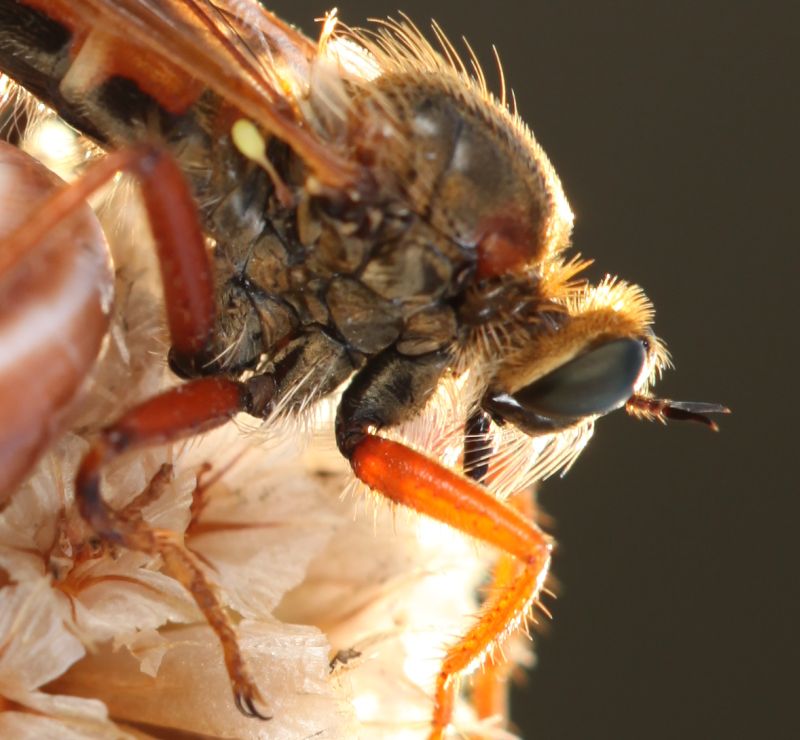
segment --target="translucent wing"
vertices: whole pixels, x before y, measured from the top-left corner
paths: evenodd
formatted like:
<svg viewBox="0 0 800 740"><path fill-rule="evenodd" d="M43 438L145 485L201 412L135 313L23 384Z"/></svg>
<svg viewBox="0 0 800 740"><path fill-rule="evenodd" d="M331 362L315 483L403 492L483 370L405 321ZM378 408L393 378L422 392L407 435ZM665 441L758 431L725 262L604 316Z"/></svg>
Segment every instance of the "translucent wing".
<svg viewBox="0 0 800 740"><path fill-rule="evenodd" d="M225 3L212 0L25 0L28 4L68 27L73 33L75 53L91 48L94 75L125 73L172 111L193 101L203 88L211 89L246 117L289 144L305 160L320 181L335 188L356 184L359 168L320 135L305 117L299 101L308 89L319 46L263 8L256 0L231 0Z"/></svg>

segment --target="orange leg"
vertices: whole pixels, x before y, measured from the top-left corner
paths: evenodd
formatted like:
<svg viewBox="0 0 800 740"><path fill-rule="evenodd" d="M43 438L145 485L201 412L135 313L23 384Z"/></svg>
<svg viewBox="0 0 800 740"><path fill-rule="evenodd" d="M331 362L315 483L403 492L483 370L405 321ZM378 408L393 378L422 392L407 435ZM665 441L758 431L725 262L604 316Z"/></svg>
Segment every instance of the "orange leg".
<svg viewBox="0 0 800 740"><path fill-rule="evenodd" d="M123 510L115 511L103 500L100 490L100 472L102 467L127 451L186 438L223 424L234 414L249 409L249 394L244 384L221 378L197 379L161 394L132 409L114 424L103 431L83 460L76 478L76 499L82 515L104 540L162 557L167 571L191 593L204 616L220 640L237 707L246 715L268 719L256 708L263 700L250 676L238 647L235 630L195 557L184 546L180 534L152 529L141 517L141 509L163 485L164 468L158 472L148 489Z"/></svg>
<svg viewBox="0 0 800 740"><path fill-rule="evenodd" d="M126 519L133 520L137 520L141 519L143 510L162 496L172 476L173 468L172 464L164 463L153 476L143 491L142 491L119 512L120 516Z"/></svg>
<svg viewBox="0 0 800 740"><path fill-rule="evenodd" d="M502 658L492 657L472 679L472 705L479 719L501 718L502 722L499 726L504 729L506 728L506 719L509 715L508 686L508 681L512 668L512 664ZM470 733L469 737L473 740L484 737L484 735Z"/></svg>
<svg viewBox="0 0 800 740"><path fill-rule="evenodd" d="M477 622L447 653L437 679L431 740L441 738L451 720L458 678L471 672L482 664L504 638L524 621L541 590L549 567L552 545L548 537L532 522L506 503L497 500L484 488L404 445L368 433L353 448L350 458L355 474L365 483L390 499L436 519L499 549L517 560L519 572L508 588L494 592L486 603Z"/></svg>
<svg viewBox="0 0 800 740"><path fill-rule="evenodd" d="M254 410L248 386L222 378L197 379L140 404L103 431L82 462L76 480L76 500L82 515L104 541L162 556L166 569L193 594L196 603L221 641L238 708L246 715L262 717L255 705L261 698L247 671L237 645L235 630L195 558L185 547L179 534L151 529L141 518L141 509L163 489L168 471L160 470L146 490L126 508L117 512L106 504L100 492L100 472L103 466L126 451L181 439L221 425L237 412ZM200 375L215 322L213 274L195 204L179 167L169 153L155 145L143 144L111 153L90 166L76 182L54 192L40 204L39 217L24 224L6 238L0 260L0 275L9 273L25 261L31 250L120 170L138 179L159 261L172 348L170 360L185 375ZM272 387L265 381L256 382L266 403Z"/></svg>
<svg viewBox="0 0 800 740"><path fill-rule="evenodd" d="M222 476L218 473L211 477L212 465L207 462L201 466L196 475L195 482L195 487L192 494L192 502L190 508L190 521L187 527L187 533L192 532L199 524L200 519L206 508L209 502L208 495L208 489Z"/></svg>
<svg viewBox="0 0 800 740"><path fill-rule="evenodd" d="M505 655L495 653L475 675L472 681L472 703L478 718L483 719L497 717L505 720L509 717L508 682L514 667L513 662L506 659ZM509 555L501 554L494 565L488 590L489 599L494 594L512 587L519 574L521 567L519 563ZM534 519L534 508L531 489L525 489L509 499L509 504L529 519ZM510 635L508 639L513 639L516 635Z"/></svg>

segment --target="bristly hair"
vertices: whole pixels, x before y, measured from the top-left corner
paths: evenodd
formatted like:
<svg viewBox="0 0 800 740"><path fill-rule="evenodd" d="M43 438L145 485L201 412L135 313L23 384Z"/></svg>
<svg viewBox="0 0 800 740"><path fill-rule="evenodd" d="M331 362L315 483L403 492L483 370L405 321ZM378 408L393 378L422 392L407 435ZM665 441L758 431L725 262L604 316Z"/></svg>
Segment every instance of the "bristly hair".
<svg viewBox="0 0 800 740"><path fill-rule="evenodd" d="M554 218L547 236L547 250L552 256L569 246L573 217L556 172L531 131L514 108L509 108L509 96L497 53L500 87L499 95L494 94L472 48L464 41L468 54L466 62L436 23L432 25L438 48L405 16L401 14L401 20L370 19L376 27L367 29L351 28L329 19L325 39L320 45L321 55L332 57L340 75L354 83L362 97L368 97L375 107L392 119L391 107L379 85L372 84L376 78L393 76L413 78L416 82L428 82L440 92L458 102L460 106L482 120L490 131L503 140L520 156L531 161L533 170L539 173ZM311 94L334 102L332 114L342 119L348 95L331 75L320 75L312 79ZM360 56L361 65L352 62Z"/></svg>
<svg viewBox="0 0 800 740"><path fill-rule="evenodd" d="M504 113L517 128L519 133L532 138L528 128L515 111L509 110L505 78L498 58L500 89L498 96L492 92L475 53L465 38L464 41L469 58L467 64L436 21L432 22L432 29L439 45L438 49L429 41L418 27L405 15L401 13L401 19L369 19L377 28L349 28L340 23L335 30L335 37L348 39L366 51L384 74L415 74L421 76L435 76L445 90L477 111L488 105Z"/></svg>
<svg viewBox="0 0 800 740"><path fill-rule="evenodd" d="M406 15L401 14L401 20L370 18L376 28L354 28L338 23L332 33L332 39L345 39L363 50L372 63L384 75L410 75L433 78L441 89L463 103L468 109L485 117L488 123L496 127L501 120L541 156L544 156L530 129L515 110L509 109L505 77L496 50L495 57L498 61L500 87L499 96L492 92L475 53L464 38L469 60L468 65L436 22L431 25L439 45L438 50ZM486 116L487 109L500 117Z"/></svg>
<svg viewBox="0 0 800 740"><path fill-rule="evenodd" d="M597 285L586 284L578 290L570 293L567 298L567 307L570 313L574 315L608 308L624 313L631 322L645 329L649 329L653 322L655 311L652 303L640 286L628 283L614 276L608 275ZM670 354L663 341L651 332L648 338L650 346L648 354L649 374L645 385L640 391L646 393L664 371L672 367Z"/></svg>
<svg viewBox="0 0 800 740"><path fill-rule="evenodd" d="M2 113L0 120L0 137L4 140L20 140L29 121L37 115L37 109L44 108L30 94L5 75L0 74L0 109Z"/></svg>
<svg viewBox="0 0 800 740"><path fill-rule="evenodd" d="M568 259L555 258L536 267L535 275L529 278L526 273L512 277L529 286L533 281L540 286L540 293L548 297L547 304L542 306L533 319L529 312L516 310L496 317L482 323L474 328L474 335L470 344L481 348L483 355L487 357L499 356L513 346L519 334L524 338L529 334L532 319L537 322L546 321L555 314L566 312L571 313L576 300L588 289L586 280L578 276L592 264L592 260L583 258L579 253ZM466 363L466 367L473 365L470 357ZM533 294L530 301L537 299Z"/></svg>

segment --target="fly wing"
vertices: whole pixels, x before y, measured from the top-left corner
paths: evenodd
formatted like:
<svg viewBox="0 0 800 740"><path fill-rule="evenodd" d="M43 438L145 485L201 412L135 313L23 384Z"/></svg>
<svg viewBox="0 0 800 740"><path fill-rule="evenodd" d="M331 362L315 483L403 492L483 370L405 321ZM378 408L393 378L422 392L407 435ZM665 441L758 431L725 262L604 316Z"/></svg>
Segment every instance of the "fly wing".
<svg viewBox="0 0 800 740"><path fill-rule="evenodd" d="M358 181L359 169L316 130L300 103L308 91L318 45L265 9L255 0L64 0L24 0L26 4L70 28L76 53L88 47L95 50L92 60L94 75L127 74L149 93L174 109L190 104L202 88L210 88L244 116L287 143L305 160L320 182L332 187L349 187Z"/></svg>

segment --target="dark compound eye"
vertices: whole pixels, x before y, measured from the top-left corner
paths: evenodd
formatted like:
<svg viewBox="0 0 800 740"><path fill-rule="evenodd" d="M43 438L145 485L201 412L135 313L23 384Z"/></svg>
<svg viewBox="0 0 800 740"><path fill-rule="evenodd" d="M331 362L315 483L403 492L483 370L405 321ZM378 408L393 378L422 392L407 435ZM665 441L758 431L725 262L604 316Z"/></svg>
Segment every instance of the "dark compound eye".
<svg viewBox="0 0 800 740"><path fill-rule="evenodd" d="M512 395L524 407L546 416L579 417L607 413L622 406L634 392L634 386L642 371L646 360L646 351L641 341L632 339L618 339L594 348L572 360Z"/></svg>
<svg viewBox="0 0 800 740"><path fill-rule="evenodd" d="M641 340L627 338L609 341L586 352L512 394L504 393L493 394L484 401L485 408L494 415L511 422L530 433L542 433L563 428L585 417L605 414L624 405L634 392L635 386L645 366L647 352Z"/></svg>

